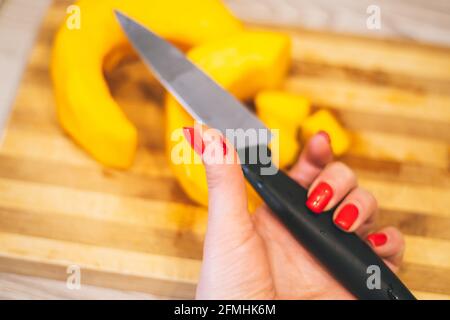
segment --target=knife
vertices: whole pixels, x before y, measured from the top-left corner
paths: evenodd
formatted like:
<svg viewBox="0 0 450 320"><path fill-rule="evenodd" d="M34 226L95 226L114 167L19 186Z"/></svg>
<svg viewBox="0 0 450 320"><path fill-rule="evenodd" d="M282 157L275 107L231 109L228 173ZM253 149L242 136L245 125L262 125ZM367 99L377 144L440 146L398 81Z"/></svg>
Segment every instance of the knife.
<svg viewBox="0 0 450 320"><path fill-rule="evenodd" d="M409 290L368 245L354 233L346 233L335 226L332 220L333 209L318 215L306 208L307 191L283 172L274 166L272 162L268 163L257 157L257 161L245 161L249 155L270 155L270 150L267 146L270 139L270 132L257 117L186 58L184 54L171 44L137 22L118 11L114 11L118 20L131 43L141 58L163 85L177 100L195 120L219 131L228 137L229 130L254 130L266 133L261 135L262 139L239 139L231 141L236 149L241 160L242 171L247 180L264 200L272 211L297 240L313 254L343 286L359 299L414 300L415 298Z"/></svg>

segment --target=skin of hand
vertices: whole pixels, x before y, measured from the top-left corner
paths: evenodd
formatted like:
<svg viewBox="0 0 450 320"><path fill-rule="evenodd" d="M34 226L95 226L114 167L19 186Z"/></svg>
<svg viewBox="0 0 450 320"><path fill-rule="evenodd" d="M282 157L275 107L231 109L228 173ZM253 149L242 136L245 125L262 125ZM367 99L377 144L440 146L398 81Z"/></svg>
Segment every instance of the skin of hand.
<svg viewBox="0 0 450 320"><path fill-rule="evenodd" d="M238 161L206 161L204 152L202 158L206 170L209 198L207 230L205 237L202 268L196 294L196 299L354 299L354 296L338 283L304 247L290 234L264 204L251 215L248 210L245 180ZM370 243L373 249L387 264L395 272L399 269L404 249L404 241L401 233L393 227L384 228L372 234L368 233L374 226L378 203L370 193L357 185L357 180L353 171L341 162L333 162L329 138L326 133L318 133L310 139L299 158L288 174L302 186L309 189L309 197L321 182L327 183L333 191L332 196L328 203L321 211L329 210L342 200L334 214L335 224L346 232L355 232ZM237 159L234 149L228 142L224 142L219 133L211 129L198 133L205 144L211 146L216 144L215 149L220 150L226 144L226 156L221 152L221 157ZM351 214L353 223L338 223L337 215L348 203L356 207L357 215Z"/></svg>

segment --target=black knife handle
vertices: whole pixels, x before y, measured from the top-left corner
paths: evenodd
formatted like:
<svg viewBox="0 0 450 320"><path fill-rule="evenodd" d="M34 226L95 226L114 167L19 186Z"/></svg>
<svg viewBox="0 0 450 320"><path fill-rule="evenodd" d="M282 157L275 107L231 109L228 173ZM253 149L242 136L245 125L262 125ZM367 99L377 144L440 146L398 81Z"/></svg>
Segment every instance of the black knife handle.
<svg viewBox="0 0 450 320"><path fill-rule="evenodd" d="M275 175L262 175L260 170L268 165L257 164L241 164L243 172L246 178L272 211L299 242L318 259L339 282L350 292L359 299L399 300L414 300L415 298L405 285L401 281L386 265L372 249L354 233L348 233L339 229L332 220L334 209L320 214L315 214L306 207L307 191L296 182L279 169ZM369 288L368 281L373 281L372 275L376 276L379 275L379 288Z"/></svg>

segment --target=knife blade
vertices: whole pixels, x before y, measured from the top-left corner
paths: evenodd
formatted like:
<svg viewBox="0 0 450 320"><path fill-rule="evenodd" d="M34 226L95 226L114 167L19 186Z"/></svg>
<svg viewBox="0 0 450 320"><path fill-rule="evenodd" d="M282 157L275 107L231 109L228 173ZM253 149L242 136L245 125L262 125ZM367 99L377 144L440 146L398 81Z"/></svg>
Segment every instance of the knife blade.
<svg viewBox="0 0 450 320"><path fill-rule="evenodd" d="M227 92L185 57L183 53L175 47L138 23L121 13L116 11L116 15L122 27L138 53L164 86L180 103L196 121L218 130L224 135L237 130L255 130L259 132L261 139L232 139L235 148L240 149L261 143L268 144L271 138L270 130L266 128L264 124L238 100Z"/></svg>
<svg viewBox="0 0 450 320"><path fill-rule="evenodd" d="M409 290L368 245L355 234L343 232L333 224L332 217L335 208L321 214L315 214L306 207L307 191L282 171L277 169L265 171L276 174L263 174L268 164L263 162L249 163L242 161L241 164L244 175L272 211L297 240L315 256L341 284L357 297L362 299L411 300L416 299ZM120 12L116 11L117 18L128 38L140 56L164 86L195 119L226 134L229 129L237 130L242 129L267 130L259 120L239 102L194 65L175 47L151 31ZM250 152L254 149L267 149L268 155L267 141L245 142L239 141L235 148ZM275 166L270 162L270 168Z"/></svg>

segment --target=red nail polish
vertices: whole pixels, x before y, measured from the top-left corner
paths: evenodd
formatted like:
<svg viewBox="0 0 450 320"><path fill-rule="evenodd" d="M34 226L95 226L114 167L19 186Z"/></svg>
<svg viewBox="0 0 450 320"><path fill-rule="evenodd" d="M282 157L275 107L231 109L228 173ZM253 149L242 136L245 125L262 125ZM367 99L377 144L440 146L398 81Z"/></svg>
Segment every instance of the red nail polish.
<svg viewBox="0 0 450 320"><path fill-rule="evenodd" d="M384 245L387 241L387 237L386 234L382 233L374 233L367 236L367 240L371 243L372 246L377 247Z"/></svg>
<svg viewBox="0 0 450 320"><path fill-rule="evenodd" d="M226 143L222 138L223 150L223 154L224 156L227 155L227 147Z"/></svg>
<svg viewBox="0 0 450 320"><path fill-rule="evenodd" d="M330 185L324 182L322 182L317 185L308 198L306 202L306 206L312 211L316 213L318 213L322 212L332 197L333 195L333 191Z"/></svg>
<svg viewBox="0 0 450 320"><path fill-rule="evenodd" d="M331 143L331 139L329 134L325 131L321 130L322 131L317 132L317 134L322 136L329 142L327 143Z"/></svg>
<svg viewBox="0 0 450 320"><path fill-rule="evenodd" d="M204 151L205 148L204 143L202 139L195 131L194 127L184 127L183 129L183 133L186 139L190 144L191 146L198 155L202 155Z"/></svg>
<svg viewBox="0 0 450 320"><path fill-rule="evenodd" d="M355 205L351 204L347 204L340 210L334 220L335 224L337 225L344 230L349 230L353 224L356 220L359 214L358 209Z"/></svg>

